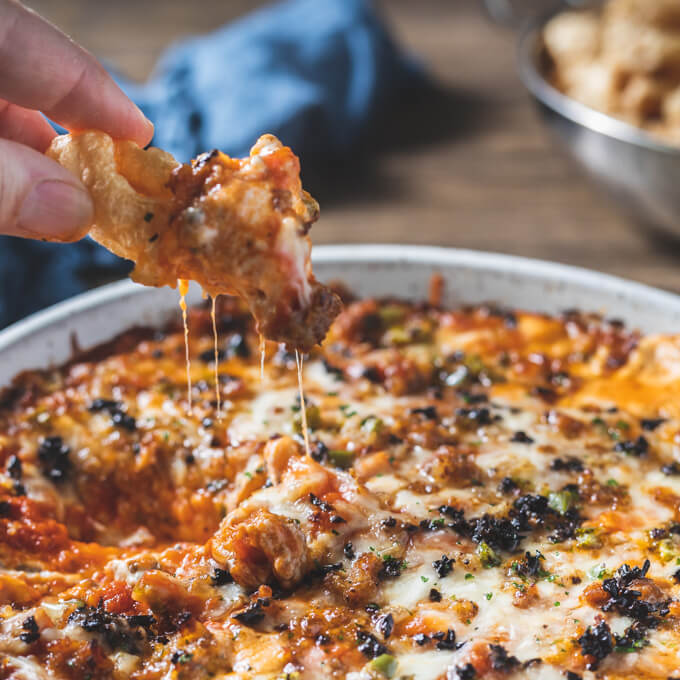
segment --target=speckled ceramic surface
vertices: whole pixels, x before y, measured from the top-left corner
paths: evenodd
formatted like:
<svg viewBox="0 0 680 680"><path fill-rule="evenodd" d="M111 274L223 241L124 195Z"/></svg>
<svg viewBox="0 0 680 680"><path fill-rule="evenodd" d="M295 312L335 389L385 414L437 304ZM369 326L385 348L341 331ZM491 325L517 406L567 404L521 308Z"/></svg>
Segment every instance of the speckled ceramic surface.
<svg viewBox="0 0 680 680"><path fill-rule="evenodd" d="M596 311L623 321L646 332L680 332L680 297L636 283L590 271L542 261L481 252L427 247L384 245L317 246L314 252L315 272L322 281L341 280L359 295L393 295L414 299L427 297L429 278L434 273L441 273L446 281L445 304L490 302L534 311L555 312L568 308ZM179 312L177 290L153 289L125 281L101 288L55 306L16 324L0 333L0 385L7 385L20 370L43 367L65 361L71 356L74 338L80 348L88 348L110 339L118 333L134 325L159 325ZM200 300L200 289L193 287L188 300L195 303Z"/></svg>

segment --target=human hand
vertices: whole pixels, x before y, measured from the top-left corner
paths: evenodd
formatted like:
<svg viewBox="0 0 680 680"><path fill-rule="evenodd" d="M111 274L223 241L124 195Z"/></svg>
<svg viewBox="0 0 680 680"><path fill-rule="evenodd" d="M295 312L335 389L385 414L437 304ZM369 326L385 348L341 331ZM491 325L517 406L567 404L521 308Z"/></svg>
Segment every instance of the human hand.
<svg viewBox="0 0 680 680"><path fill-rule="evenodd" d="M92 221L93 205L89 195L79 179L43 154L56 133L41 113L73 132L93 128L106 132L115 138L130 139L145 147L153 136L153 126L119 88L95 58L46 21L14 0L0 0L0 234L52 241L73 241L83 237Z"/></svg>

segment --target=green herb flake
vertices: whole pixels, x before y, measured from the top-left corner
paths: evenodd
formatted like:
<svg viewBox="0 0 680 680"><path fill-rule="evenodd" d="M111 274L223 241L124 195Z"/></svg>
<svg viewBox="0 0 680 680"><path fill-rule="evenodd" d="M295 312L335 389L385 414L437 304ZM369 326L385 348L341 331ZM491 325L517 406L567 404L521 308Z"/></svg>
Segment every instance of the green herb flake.
<svg viewBox="0 0 680 680"><path fill-rule="evenodd" d="M378 310L378 314L384 326L389 327L400 323L404 320L406 311L403 307L391 304L387 304Z"/></svg>
<svg viewBox="0 0 680 680"><path fill-rule="evenodd" d="M585 528L581 527L575 531L576 545L578 548L586 550L595 549L602 547L602 543L594 528Z"/></svg>
<svg viewBox="0 0 680 680"><path fill-rule="evenodd" d="M398 662L395 657L389 654L381 654L381 655L372 660L368 665L373 670L379 673L386 678L392 678L397 670Z"/></svg>
<svg viewBox="0 0 680 680"><path fill-rule="evenodd" d="M321 411L318 406L311 404L307 404L305 410L307 426L310 430L314 430L319 429L322 425ZM301 413L299 413L294 417L293 426L294 431L298 434L302 434L302 426L303 422Z"/></svg>
<svg viewBox="0 0 680 680"><path fill-rule="evenodd" d="M485 542L481 542L477 547L476 551L481 563L483 567L487 569L501 565L501 559L491 547Z"/></svg>
<svg viewBox="0 0 680 680"><path fill-rule="evenodd" d="M179 650L173 654L172 659L173 663L178 664L185 664L189 662L193 658L193 654L189 652Z"/></svg>
<svg viewBox="0 0 680 680"><path fill-rule="evenodd" d="M666 539L659 542L658 547L658 553L660 558L662 562L667 563L671 561L676 558L677 552L674 545L672 541L668 539Z"/></svg>
<svg viewBox="0 0 680 680"><path fill-rule="evenodd" d="M328 459L334 466L345 469L351 467L355 457L355 453L344 450L331 450L328 454Z"/></svg>
<svg viewBox="0 0 680 680"><path fill-rule="evenodd" d="M382 429L384 424L381 419L373 415L370 415L362 419L360 423L361 429L365 432L378 435Z"/></svg>
<svg viewBox="0 0 680 680"><path fill-rule="evenodd" d="M564 489L557 492L550 492L548 496L548 506L563 516L571 509L577 505L579 498L577 492L568 489Z"/></svg>

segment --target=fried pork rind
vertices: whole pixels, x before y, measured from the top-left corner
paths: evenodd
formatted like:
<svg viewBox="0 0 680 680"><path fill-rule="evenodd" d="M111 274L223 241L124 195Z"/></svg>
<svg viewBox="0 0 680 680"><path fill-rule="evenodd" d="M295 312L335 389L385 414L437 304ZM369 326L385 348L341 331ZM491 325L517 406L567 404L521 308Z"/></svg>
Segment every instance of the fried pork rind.
<svg viewBox="0 0 680 680"><path fill-rule="evenodd" d="M675 0L612 0L607 6L606 11L612 18L617 17L641 25L649 25L668 30L675 30L680 29L680 4Z"/></svg>
<svg viewBox="0 0 680 680"><path fill-rule="evenodd" d="M604 60L628 73L667 74L680 73L680 31L673 32L653 26L641 24L637 21L616 15L612 16L605 14L605 19L602 24L602 53Z"/></svg>
<svg viewBox="0 0 680 680"><path fill-rule="evenodd" d="M550 79L557 88L580 102L643 128L673 144L678 141L678 125L673 113L676 105L665 103L680 86L680 3L676 0L609 0L599 14L594 12L563 12L546 24L543 34L544 46L552 64Z"/></svg>
<svg viewBox="0 0 680 680"><path fill-rule="evenodd" d="M678 87L665 98L663 105L663 109L664 117L673 125L680 129L680 87Z"/></svg>
<svg viewBox="0 0 680 680"><path fill-rule="evenodd" d="M298 584L309 570L311 565L304 534L292 519L286 518L263 509L258 509L252 513L244 509L238 509L225 520L211 542L212 555L217 562L228 567L231 575L235 581L244 587L254 589L265 583L274 581L286 588L290 588Z"/></svg>
<svg viewBox="0 0 680 680"><path fill-rule="evenodd" d="M544 40L549 49L552 56L555 60L585 61L596 56L600 47L600 33L598 16L593 12L568 12L559 15L546 24L544 31Z"/></svg>
<svg viewBox="0 0 680 680"><path fill-rule="evenodd" d="M638 120L640 124L647 118L656 117L661 114L663 100L668 91L664 84L655 79L642 75L636 75L630 78L620 93L620 105L622 113L627 114L634 120Z"/></svg>
<svg viewBox="0 0 680 680"><path fill-rule="evenodd" d="M130 141L115 141L103 132L89 131L55 138L47 154L79 177L90 191L95 205L95 216L89 235L113 252L136 263L132 279L149 286L176 286L179 279L196 280L209 295L235 294L245 298L264 336L305 352L321 341L341 306L338 297L316 281L311 270L309 228L318 217L318 203L300 186L299 160L272 135L261 136L246 159L233 159L217 151L200 156L190 164L182 165L169 154L154 148L143 150Z"/></svg>
<svg viewBox="0 0 680 680"><path fill-rule="evenodd" d="M599 59L591 62L581 61L575 62L561 71L559 83L576 99L587 106L600 110L610 110L617 100L620 80L615 69Z"/></svg>

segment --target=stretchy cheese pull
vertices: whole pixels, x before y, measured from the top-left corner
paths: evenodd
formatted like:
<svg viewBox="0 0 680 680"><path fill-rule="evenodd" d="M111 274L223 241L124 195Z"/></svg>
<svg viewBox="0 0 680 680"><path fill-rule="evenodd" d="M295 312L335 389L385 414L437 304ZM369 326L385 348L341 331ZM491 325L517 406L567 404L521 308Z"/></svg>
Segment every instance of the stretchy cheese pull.
<svg viewBox="0 0 680 680"><path fill-rule="evenodd" d="M186 279L178 279L178 290L180 294L180 307L182 311L182 315L184 334L187 384L188 411L192 411L192 393L191 370L189 347L189 333L187 317L187 312L186 295L188 291L189 283Z"/></svg>

